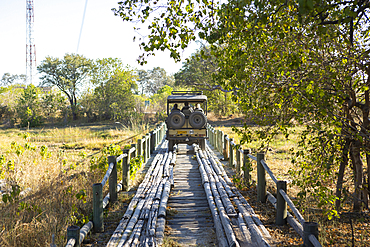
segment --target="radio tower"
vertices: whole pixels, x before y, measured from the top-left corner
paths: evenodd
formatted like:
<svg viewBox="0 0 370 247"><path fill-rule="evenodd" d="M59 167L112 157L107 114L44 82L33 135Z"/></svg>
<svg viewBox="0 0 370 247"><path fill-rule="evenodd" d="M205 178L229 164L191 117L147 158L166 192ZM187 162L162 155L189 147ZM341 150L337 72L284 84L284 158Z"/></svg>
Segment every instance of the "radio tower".
<svg viewBox="0 0 370 247"><path fill-rule="evenodd" d="M33 0L26 0L26 21L27 25L26 36L26 72L27 82L28 84L32 84L33 78L34 72L35 74L36 64L36 53L35 46L33 42L33 38L32 36L33 32L34 20L34 9Z"/></svg>

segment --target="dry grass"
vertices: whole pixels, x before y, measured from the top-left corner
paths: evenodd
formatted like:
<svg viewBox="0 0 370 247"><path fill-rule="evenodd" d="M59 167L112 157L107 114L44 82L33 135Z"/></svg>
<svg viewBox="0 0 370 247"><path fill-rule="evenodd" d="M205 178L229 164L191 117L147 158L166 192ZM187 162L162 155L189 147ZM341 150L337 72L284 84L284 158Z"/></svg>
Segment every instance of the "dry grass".
<svg viewBox="0 0 370 247"><path fill-rule="evenodd" d="M117 129L104 130L89 128L75 128L30 130L28 138L25 131L15 130L0 130L0 154L5 162L0 165L0 178L7 181L1 190L15 193L7 195L7 203L0 202L0 246L50 246L52 235L55 235L55 245L60 246L65 245L66 230L69 225L82 225L88 221L92 212L92 184L100 181L103 175L97 170L91 171L88 162L79 162L95 150L126 138L135 134L134 132ZM67 145L78 147L77 149L66 149ZM19 191L29 191L24 195L19 195Z"/></svg>

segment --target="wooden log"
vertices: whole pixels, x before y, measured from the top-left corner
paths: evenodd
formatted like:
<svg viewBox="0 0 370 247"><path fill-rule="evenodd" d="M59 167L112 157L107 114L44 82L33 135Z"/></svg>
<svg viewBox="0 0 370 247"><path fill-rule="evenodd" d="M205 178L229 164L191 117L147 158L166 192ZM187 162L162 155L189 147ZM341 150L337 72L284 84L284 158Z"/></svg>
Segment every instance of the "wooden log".
<svg viewBox="0 0 370 247"><path fill-rule="evenodd" d="M229 166L233 168L234 168L234 145L233 147L234 141L233 143L234 139L232 138L230 138L229 141Z"/></svg>
<svg viewBox="0 0 370 247"><path fill-rule="evenodd" d="M114 232L111 237L108 243L107 242L107 247L116 247L119 242L120 238L121 238L126 227L129 221L129 218L122 218L119 224Z"/></svg>
<svg viewBox="0 0 370 247"><path fill-rule="evenodd" d="M241 168L241 164L242 158L241 159L242 153L240 150L241 149L236 149L236 174L239 176L241 176L241 172L242 172Z"/></svg>
<svg viewBox="0 0 370 247"><path fill-rule="evenodd" d="M243 217L241 213L239 211L238 216L238 226L242 233L244 237L246 242L251 246L255 245L254 244L252 241L252 240L250 232L247 227L243 219Z"/></svg>
<svg viewBox="0 0 370 247"><path fill-rule="evenodd" d="M106 172L105 176L103 178L101 183L104 188L105 183L107 182L112 171L114 167L115 166L113 162L108 164L110 165L109 166L107 171Z"/></svg>
<svg viewBox="0 0 370 247"><path fill-rule="evenodd" d="M123 246L127 239L132 233L132 231L135 225L139 218L141 210L144 204L145 200L141 200L138 204L135 210L135 211L126 227L125 231L124 231L120 240L118 244L118 246Z"/></svg>
<svg viewBox="0 0 370 247"><path fill-rule="evenodd" d="M125 149L127 150L123 150L124 153L128 155L127 156L123 158L122 165L122 179L123 189L124 191L128 191L129 187L130 171L129 167L130 163L131 156L130 155L129 150Z"/></svg>
<svg viewBox="0 0 370 247"><path fill-rule="evenodd" d="M215 179L213 176L212 172L208 172L208 177L210 181L209 183L210 185L214 200L217 206L222 224L228 242L230 246L235 246L235 247L239 246L232 228L231 225L230 220L227 214L223 205L222 200L219 193L215 181L214 183ZM200 155L198 156L203 156L201 151L199 151ZM202 163L204 163L203 160L205 159L202 159Z"/></svg>
<svg viewBox="0 0 370 247"><path fill-rule="evenodd" d="M148 224L149 236L155 237L153 236L155 236L157 220L158 216L158 210L160 201L158 200L156 200L152 206L152 208L150 214L150 224Z"/></svg>
<svg viewBox="0 0 370 247"><path fill-rule="evenodd" d="M318 230L318 223L314 222L304 222L303 226L304 232L304 239L303 237L305 247L315 247L315 245L317 242L321 245L317 240L319 231ZM311 241L310 236L314 236L315 237L311 239L314 241Z"/></svg>
<svg viewBox="0 0 370 247"><path fill-rule="evenodd" d="M168 179L167 179L165 183L160 204L158 211L158 217L165 217L166 215L166 208L170 191L170 183Z"/></svg>
<svg viewBox="0 0 370 247"><path fill-rule="evenodd" d="M303 228L301 224L288 212L287 213L287 221L299 235L303 238ZM269 192L267 192L267 197L271 204L276 208L276 198Z"/></svg>
<svg viewBox="0 0 370 247"><path fill-rule="evenodd" d="M94 222L90 221L84 225L80 230L80 234L79 239L81 244L82 243L84 239L87 235L89 231L93 228L93 223Z"/></svg>
<svg viewBox="0 0 370 247"><path fill-rule="evenodd" d="M156 244L157 246L161 246L163 243L164 234L165 224L165 218L161 217L163 218L158 218L156 229L156 233L155 236L156 240Z"/></svg>
<svg viewBox="0 0 370 247"><path fill-rule="evenodd" d="M266 202L266 194L267 190L266 183L266 171L265 171L261 162L264 158L265 157L264 153L258 153L257 156L257 201L262 202Z"/></svg>
<svg viewBox="0 0 370 247"><path fill-rule="evenodd" d="M113 164L113 168L111 174L110 172L109 181L109 195L110 193L109 200L112 204L113 203L117 201L117 161L116 156L108 156L108 164L114 163Z"/></svg>
<svg viewBox="0 0 370 247"><path fill-rule="evenodd" d="M221 221L220 217L215 204L210 187L209 183L205 183L207 184L203 184L210 210L211 210L212 215L214 223L214 226L216 230L216 233L219 247L228 247L228 244L226 238Z"/></svg>
<svg viewBox="0 0 370 247"><path fill-rule="evenodd" d="M215 203L218 209L220 217L226 237L230 246L235 247L239 246L232 228L231 225L230 220L225 210L217 190L217 188L214 182L210 182L210 184Z"/></svg>
<svg viewBox="0 0 370 247"><path fill-rule="evenodd" d="M287 187L287 185L286 181L278 181L277 184L277 192L278 190L277 197L277 201L276 220L276 224L282 226L280 225L284 225L288 222L286 221L287 215L287 204L286 202L279 192L280 190L281 189L285 191L286 191Z"/></svg>
<svg viewBox="0 0 370 247"><path fill-rule="evenodd" d="M172 152L169 152L168 155L167 159L163 167L163 176L165 177L169 177L170 173L169 175L169 167L172 157Z"/></svg>
<svg viewBox="0 0 370 247"><path fill-rule="evenodd" d="M247 209L253 220L260 229L263 234L266 238L271 238L271 236L270 234L262 223L258 217L255 213L253 209L250 205L245 199L241 193L236 189L235 188L235 192L238 197L238 198L246 209Z"/></svg>
<svg viewBox="0 0 370 247"><path fill-rule="evenodd" d="M170 167L170 180L171 188L175 187L174 186L174 177L173 170L174 168L172 164Z"/></svg>
<svg viewBox="0 0 370 247"><path fill-rule="evenodd" d="M202 184L207 183L209 182L208 177L205 171L204 166L200 158L198 152L197 155L197 159L199 166L200 173L202 182Z"/></svg>
<svg viewBox="0 0 370 247"><path fill-rule="evenodd" d="M209 159L211 163L212 167L215 171L217 175L222 175L222 172L218 165L212 156L209 156Z"/></svg>
<svg viewBox="0 0 370 247"><path fill-rule="evenodd" d="M258 246L269 246L268 242L265 240L261 232L255 223L252 219L251 215L249 213L240 202L239 199L235 198L234 197L234 202L237 206L239 211L243 216L244 219L247 224L252 236L252 240L253 239L258 242Z"/></svg>
<svg viewBox="0 0 370 247"><path fill-rule="evenodd" d="M231 214L236 214L236 213L235 209L230 200L227 193L224 188L220 182L219 182L215 184L220 195L220 197L222 201L228 215Z"/></svg>
<svg viewBox="0 0 370 247"><path fill-rule="evenodd" d="M263 158L261 161L261 164L266 172L267 172L275 184L278 182L277 178L276 178L271 170L268 166L266 162L265 162Z"/></svg>
<svg viewBox="0 0 370 247"><path fill-rule="evenodd" d="M244 177L244 181L249 185L251 181L250 170L251 172L251 166L250 159L247 155L251 153L251 150L249 149L244 149L243 152L243 163Z"/></svg>
<svg viewBox="0 0 370 247"><path fill-rule="evenodd" d="M102 184L100 183L95 183L97 184L93 184L93 219L94 231L97 232L102 232L104 231L104 227L103 208L103 203L102 188Z"/></svg>
<svg viewBox="0 0 370 247"><path fill-rule="evenodd" d="M170 164L170 165L175 166L176 165L177 155L177 154L174 150L173 154Z"/></svg>
<svg viewBox="0 0 370 247"><path fill-rule="evenodd" d="M140 201L140 198L145 198L145 192L146 192L151 188L153 177L154 176L155 177L158 172L159 168L158 170L155 169L162 160L163 156L163 154L159 153L154 158L152 162L142 183L140 184L134 197L131 201L124 215L119 224L108 243L108 247L118 246L117 245L125 230L128 224L135 209L136 208L137 209L138 202Z"/></svg>
<svg viewBox="0 0 370 247"><path fill-rule="evenodd" d="M80 245L80 227L78 226L72 225L74 226L69 226L67 229L67 240L71 239L75 239L75 241L74 245L71 246L79 247Z"/></svg>
<svg viewBox="0 0 370 247"><path fill-rule="evenodd" d="M123 247L127 247L132 246L130 245L136 246L137 242L140 237L141 233L141 230L143 226L144 222L144 220L139 220L135 226L135 227L132 233L126 242L123 246Z"/></svg>
<svg viewBox="0 0 370 247"><path fill-rule="evenodd" d="M230 184L225 181L224 177L219 176L219 179L222 184L227 192L227 193L229 196L230 197L234 197L235 195L233 191L231 190L230 185Z"/></svg>
<svg viewBox="0 0 370 247"><path fill-rule="evenodd" d="M292 211L300 223L303 225L305 221L303 217L295 206L293 202L291 201L289 197L283 189L280 189L279 192L280 194L284 199L289 206Z"/></svg>

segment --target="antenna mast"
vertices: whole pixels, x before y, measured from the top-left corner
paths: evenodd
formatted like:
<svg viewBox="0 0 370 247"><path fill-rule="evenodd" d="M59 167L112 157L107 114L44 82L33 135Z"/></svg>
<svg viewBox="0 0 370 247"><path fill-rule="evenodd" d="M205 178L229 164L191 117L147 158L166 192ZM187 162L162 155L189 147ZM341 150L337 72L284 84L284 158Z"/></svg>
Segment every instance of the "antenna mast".
<svg viewBox="0 0 370 247"><path fill-rule="evenodd" d="M33 78L35 72L36 66L36 54L35 43L34 45L33 40L32 33L33 35L34 17L34 9L33 0L26 0L26 22L27 26L26 33L26 74L27 82L28 84L32 84Z"/></svg>

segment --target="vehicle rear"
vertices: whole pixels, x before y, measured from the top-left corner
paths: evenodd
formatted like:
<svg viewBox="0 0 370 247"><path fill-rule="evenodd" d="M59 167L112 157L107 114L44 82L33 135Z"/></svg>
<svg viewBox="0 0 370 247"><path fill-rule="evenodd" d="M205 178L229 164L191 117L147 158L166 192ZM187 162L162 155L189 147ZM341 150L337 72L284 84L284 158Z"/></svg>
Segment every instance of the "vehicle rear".
<svg viewBox="0 0 370 247"><path fill-rule="evenodd" d="M203 95L203 93L199 91L173 91L171 95L167 99L167 116L166 123L167 127L166 138L168 141L168 147L171 152L173 150L173 146L181 143L185 143L189 145L195 143L199 145L201 149L205 150L205 142L207 138L207 131L206 127L207 121L207 96Z"/></svg>

